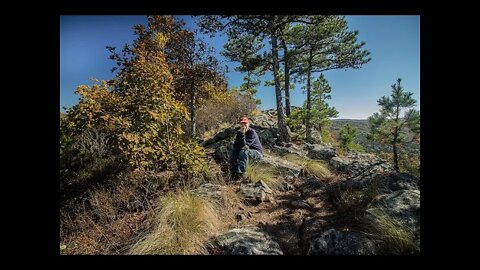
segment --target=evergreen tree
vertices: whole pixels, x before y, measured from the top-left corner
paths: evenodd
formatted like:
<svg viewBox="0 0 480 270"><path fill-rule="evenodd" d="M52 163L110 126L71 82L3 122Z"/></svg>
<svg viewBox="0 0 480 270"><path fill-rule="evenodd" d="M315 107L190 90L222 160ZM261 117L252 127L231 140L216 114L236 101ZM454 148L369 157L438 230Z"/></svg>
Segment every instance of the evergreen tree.
<svg viewBox="0 0 480 270"><path fill-rule="evenodd" d="M354 143L356 136L356 129L352 127L347 123L348 124L345 124L343 128L340 130L339 135L340 146L344 149L348 150L352 149L355 143Z"/></svg>
<svg viewBox="0 0 480 270"><path fill-rule="evenodd" d="M213 33L219 31L225 31L228 35L230 40L241 40L246 34L256 38L261 42L269 40L271 46L270 54L262 54L268 57L263 57L257 54L254 59L263 59L264 66L268 66L268 69L272 71L274 80L277 111L278 127L281 141L288 142L291 140L288 133L282 101L279 69L280 71L279 46L279 37L282 33L282 31L287 25L295 20L299 16L277 15L247 15L225 16L207 15L209 16L202 16L199 25L205 33Z"/></svg>
<svg viewBox="0 0 480 270"><path fill-rule="evenodd" d="M331 87L326 79L322 73L317 80L313 82L313 87L311 97L311 109L310 114L312 127L322 132L322 128L326 126L330 123L330 118L338 117L338 111L334 107L330 107L326 101L327 99L331 99Z"/></svg>
<svg viewBox="0 0 480 270"><path fill-rule="evenodd" d="M359 68L371 60L368 58L369 52L361 48L366 44L363 42L357 44L357 39L358 31L350 31L347 26L347 22L343 16L320 16L316 15L307 17L309 22L294 28L294 37L293 42L297 50L301 52L297 57L297 61L302 64L292 70L293 73L297 73L297 80L306 77L306 90L307 94L306 107L306 137L307 141L312 140L311 134L312 126L312 102L311 79L313 73L336 69Z"/></svg>
<svg viewBox="0 0 480 270"><path fill-rule="evenodd" d="M420 132L420 112L412 108L416 105L416 100L412 98L413 93L404 91L401 85L401 79L399 78L396 83L392 85L392 92L390 97L383 96L378 100L378 104L381 108L379 113L374 113L369 119L371 126L371 133L369 134L369 138L374 141L392 146L393 158L394 166L395 170L399 171L398 153L399 148L407 141L407 135L411 134L411 140L417 140ZM402 110L405 110L408 109L402 117Z"/></svg>

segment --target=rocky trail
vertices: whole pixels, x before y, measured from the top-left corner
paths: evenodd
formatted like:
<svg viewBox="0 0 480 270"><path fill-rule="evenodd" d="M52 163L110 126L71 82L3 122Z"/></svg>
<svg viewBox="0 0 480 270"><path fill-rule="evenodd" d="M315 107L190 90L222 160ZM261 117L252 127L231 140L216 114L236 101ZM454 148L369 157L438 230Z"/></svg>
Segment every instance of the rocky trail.
<svg viewBox="0 0 480 270"><path fill-rule="evenodd" d="M419 253L420 241L419 217L420 213L420 202L419 179L409 175L395 172L388 163L371 154L352 153L346 156L339 156L331 146L319 144L283 144L276 141L275 124L263 115L258 118L253 118L253 128L257 130L265 148L263 159L255 165L257 172L237 182L231 181L228 174L228 156L235 133L235 128L228 128L204 143L211 165L227 179L224 184L207 184L201 188L203 195L221 197L222 190L229 190L236 193L241 200L232 209L234 218L224 232L212 239L211 254L281 254L286 255L317 254L323 255L336 254L385 254L385 247L399 245L388 237L388 232L377 232L378 235L387 234L382 238L372 238L371 234L361 231L350 221L356 219L345 215L358 215L357 211L371 220L392 220L407 231L411 232L412 243L403 240L401 252ZM329 173L328 177L321 177L309 172L308 162L321 164ZM372 185L376 187L375 194L369 197ZM366 197L371 198L366 205L364 201ZM411 246L416 247L412 252Z"/></svg>

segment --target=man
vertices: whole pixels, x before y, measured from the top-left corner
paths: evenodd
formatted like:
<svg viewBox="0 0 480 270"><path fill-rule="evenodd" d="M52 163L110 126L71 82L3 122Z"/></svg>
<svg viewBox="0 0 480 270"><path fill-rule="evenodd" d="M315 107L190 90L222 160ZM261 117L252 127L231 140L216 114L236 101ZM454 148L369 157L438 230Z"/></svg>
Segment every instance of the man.
<svg viewBox="0 0 480 270"><path fill-rule="evenodd" d="M230 153L230 161L234 171L238 176L245 173L246 167L250 159L259 160L263 158L263 150L260 141L259 137L255 130L249 127L249 119L246 117L241 117L240 120L240 129L237 133L234 145L234 149Z"/></svg>

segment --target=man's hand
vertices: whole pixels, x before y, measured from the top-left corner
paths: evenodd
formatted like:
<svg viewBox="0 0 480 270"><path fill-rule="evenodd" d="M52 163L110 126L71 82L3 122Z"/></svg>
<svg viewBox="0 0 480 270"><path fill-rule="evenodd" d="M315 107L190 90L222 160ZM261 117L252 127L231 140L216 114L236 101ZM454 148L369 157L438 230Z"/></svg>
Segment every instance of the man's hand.
<svg viewBox="0 0 480 270"><path fill-rule="evenodd" d="M242 150L246 150L249 149L248 145L246 145L242 147Z"/></svg>

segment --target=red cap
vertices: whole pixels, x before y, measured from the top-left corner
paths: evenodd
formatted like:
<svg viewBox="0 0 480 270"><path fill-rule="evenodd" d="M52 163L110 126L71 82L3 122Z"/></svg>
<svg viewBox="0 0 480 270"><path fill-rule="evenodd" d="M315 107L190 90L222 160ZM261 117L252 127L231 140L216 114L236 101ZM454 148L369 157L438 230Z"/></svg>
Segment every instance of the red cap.
<svg viewBox="0 0 480 270"><path fill-rule="evenodd" d="M249 123L249 119L247 117L244 117L240 118L240 123Z"/></svg>

